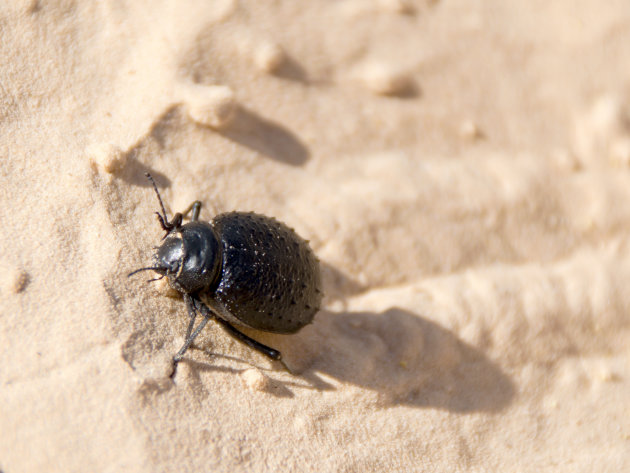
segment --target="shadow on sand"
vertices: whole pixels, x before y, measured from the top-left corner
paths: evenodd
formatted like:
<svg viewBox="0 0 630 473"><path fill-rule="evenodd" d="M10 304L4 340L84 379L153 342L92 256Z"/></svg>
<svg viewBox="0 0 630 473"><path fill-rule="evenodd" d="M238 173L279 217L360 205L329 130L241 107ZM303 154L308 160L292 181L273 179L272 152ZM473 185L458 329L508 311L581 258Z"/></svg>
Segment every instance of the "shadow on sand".
<svg viewBox="0 0 630 473"><path fill-rule="evenodd" d="M227 129L217 131L229 139L260 153L270 158L290 165L297 166L305 164L310 156L308 149L297 136L283 126L262 117L253 112L242 107L238 107L233 123Z"/></svg>
<svg viewBox="0 0 630 473"><path fill-rule="evenodd" d="M295 375L295 381L279 380L273 371L265 371L271 382L266 391L278 397L292 397L299 389L334 390L334 386L322 378L332 378L377 392L378 404L385 406L404 405L425 408L435 408L455 412L497 412L508 406L515 395L515 386L499 366L480 351L457 338L454 334L434 322L402 309L393 308L382 313L361 312L337 313L322 311L317 315L314 323L295 335L284 336L248 331L250 335L281 350L285 361L291 368L297 359L303 360ZM214 365L211 358L208 363L187 361L193 372L212 371L230 371L239 372L243 370ZM243 359L215 354L215 356L244 362Z"/></svg>
<svg viewBox="0 0 630 473"><path fill-rule="evenodd" d="M262 117L252 111L240 106L237 107L233 121L228 128L217 130L192 122L186 115L185 110L179 105L173 105L165 111L153 124L150 130L127 151L128 160L123 178L136 185L145 186L144 172L148 170L136 157L145 152L158 154L164 149L168 147L173 134L180 133L183 128L194 127L202 132L216 133L230 140L257 152L266 157L293 166L299 166L306 163L310 156L308 148L295 134L282 125ZM169 184L165 178L161 183L159 174L150 170L156 179L158 185L165 187ZM202 155L195 159L203 159Z"/></svg>

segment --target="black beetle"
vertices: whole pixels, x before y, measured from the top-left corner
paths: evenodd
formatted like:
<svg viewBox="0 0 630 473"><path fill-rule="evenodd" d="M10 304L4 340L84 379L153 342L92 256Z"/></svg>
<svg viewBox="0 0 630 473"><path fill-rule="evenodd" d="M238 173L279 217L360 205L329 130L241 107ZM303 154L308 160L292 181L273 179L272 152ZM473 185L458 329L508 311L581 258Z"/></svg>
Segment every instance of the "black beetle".
<svg viewBox="0 0 630 473"><path fill-rule="evenodd" d="M210 222L199 221L201 203L197 200L183 213L176 213L170 222L167 218L165 209L154 179L146 173L156 193L162 213L156 212L160 225L166 233L154 256L154 265L133 271L129 276L145 270L152 270L161 275L157 280L167 277L170 285L182 294L187 306L190 319L184 344L173 359L176 365L210 319L214 319L238 340L274 360L281 360L281 352L256 341L239 331L234 324L274 333L294 333L311 322L320 305L322 298L319 263L307 242L286 225L272 218L250 212L231 212L219 214ZM194 329L197 312L203 316L202 322ZM183 217L191 212L191 222L183 224Z"/></svg>

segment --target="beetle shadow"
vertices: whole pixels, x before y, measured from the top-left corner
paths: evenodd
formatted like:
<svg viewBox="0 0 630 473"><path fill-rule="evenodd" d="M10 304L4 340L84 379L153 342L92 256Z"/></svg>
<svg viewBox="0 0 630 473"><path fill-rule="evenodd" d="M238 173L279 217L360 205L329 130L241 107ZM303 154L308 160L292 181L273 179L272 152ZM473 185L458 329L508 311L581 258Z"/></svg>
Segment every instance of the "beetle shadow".
<svg viewBox="0 0 630 473"><path fill-rule="evenodd" d="M170 134L181 128L186 123L178 105L172 105L166 109L152 125L148 132L140 138L131 146L125 152L124 166L119 170L118 177L130 184L134 186L147 187L152 187L151 183L146 177L147 172L151 174L159 188L165 188L170 187L171 181L166 175L144 164L139 158L142 155L158 155L167 147Z"/></svg>
<svg viewBox="0 0 630 473"><path fill-rule="evenodd" d="M144 172L151 172L159 187L167 187L171 184L167 177L151 169L137 158L142 155L159 155L164 149L169 147L171 136L186 127L194 127L205 132L209 130L259 153L269 158L294 166L304 165L310 157L310 152L304 143L292 132L278 123L268 120L241 106L236 107L234 118L228 127L224 129L214 129L204 125L193 122L185 113L180 104L173 104L165 110L154 122L148 132L144 135L127 150L125 164L119 176L131 184L142 186L147 186L151 184L144 178Z"/></svg>
<svg viewBox="0 0 630 473"><path fill-rule="evenodd" d="M271 73L275 76L287 80L305 83L309 82L308 74L304 68L291 56L287 54L283 61L276 70Z"/></svg>
<svg viewBox="0 0 630 473"><path fill-rule="evenodd" d="M241 106L238 106L232 123L226 129L217 131L223 136L270 158L294 166L304 165L310 156L308 148L295 134L281 125L264 118Z"/></svg>
<svg viewBox="0 0 630 473"><path fill-rule="evenodd" d="M255 369L264 374L265 377L259 390L277 397L286 398L292 398L296 396L290 388L297 388L315 390L321 391L334 389L332 385L320 379L318 376L309 374L304 377L308 382L279 380L274 376L275 370L259 366L252 362L232 356L210 352L205 352L206 356L210 356L215 360L219 358L231 361L231 366L220 365L210 362L191 360L193 359L185 358L181 361L188 365L193 381L202 385L201 377L201 373L208 372L218 372L231 373L236 375L241 374L249 369ZM239 368L234 367L234 362L243 367ZM191 348L198 348L193 345Z"/></svg>
<svg viewBox="0 0 630 473"><path fill-rule="evenodd" d="M133 151L130 151L124 167L119 173L119 177L124 181L134 186L144 187L147 188L152 186L151 182L147 179L146 174L149 172L155 181L157 186L161 189L170 187L172 183L170 179L164 174L142 163L136 158L137 154Z"/></svg>
<svg viewBox="0 0 630 473"><path fill-rule="evenodd" d="M292 358L299 359L306 353L306 362L300 362L299 376L316 389L321 389L319 374L375 391L380 405L406 405L421 408L434 408L462 413L483 411L496 413L508 406L516 393L515 385L496 363L488 358L482 351L458 339L453 333L434 322L403 309L393 308L382 313L363 312L349 313L335 313L322 311L317 315L314 323L291 337L269 336L269 341L281 350L287 363L291 365Z"/></svg>

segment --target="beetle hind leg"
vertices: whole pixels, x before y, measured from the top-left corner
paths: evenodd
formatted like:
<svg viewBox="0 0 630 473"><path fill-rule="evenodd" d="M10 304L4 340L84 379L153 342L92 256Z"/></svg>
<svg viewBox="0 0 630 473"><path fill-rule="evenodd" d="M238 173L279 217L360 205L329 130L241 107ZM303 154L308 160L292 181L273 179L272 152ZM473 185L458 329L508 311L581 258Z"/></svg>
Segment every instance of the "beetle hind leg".
<svg viewBox="0 0 630 473"><path fill-rule="evenodd" d="M228 322L217 317L216 320L218 322L234 337L251 348L261 353L271 359L276 361L280 361L282 357L279 351L260 343L241 332Z"/></svg>
<svg viewBox="0 0 630 473"><path fill-rule="evenodd" d="M235 338L246 345L271 359L275 361L280 361L282 357L281 352L265 345L255 340L241 332L228 322L220 317L214 317L211 310L203 303L199 301L197 307L206 319L212 317L225 328L227 332Z"/></svg>
<svg viewBox="0 0 630 473"><path fill-rule="evenodd" d="M178 363L182 360L183 356L206 325L210 319L214 319L223 326L228 333L241 342L272 360L281 362L291 374L291 371L282 360L281 352L265 345L255 340L241 332L228 322L219 317L216 317L213 313L202 301L195 297L185 293L184 298L187 306L190 319L187 329L185 341L183 345L173 358L174 366L174 370L170 377L174 377ZM204 318L195 329L194 326L198 310Z"/></svg>

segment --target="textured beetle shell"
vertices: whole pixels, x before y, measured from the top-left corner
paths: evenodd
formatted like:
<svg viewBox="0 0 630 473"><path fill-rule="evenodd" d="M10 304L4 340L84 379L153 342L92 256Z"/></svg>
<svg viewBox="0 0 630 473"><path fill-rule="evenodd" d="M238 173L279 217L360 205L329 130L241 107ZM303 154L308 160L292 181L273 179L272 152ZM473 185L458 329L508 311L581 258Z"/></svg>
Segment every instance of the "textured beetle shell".
<svg viewBox="0 0 630 473"><path fill-rule="evenodd" d="M311 322L321 303L319 263L306 241L299 237L291 228L272 218L249 212L232 212L217 215L211 223L222 245L222 273L217 287L199 295L212 307L218 308L221 315L230 321L256 329L278 333L293 333Z"/></svg>

